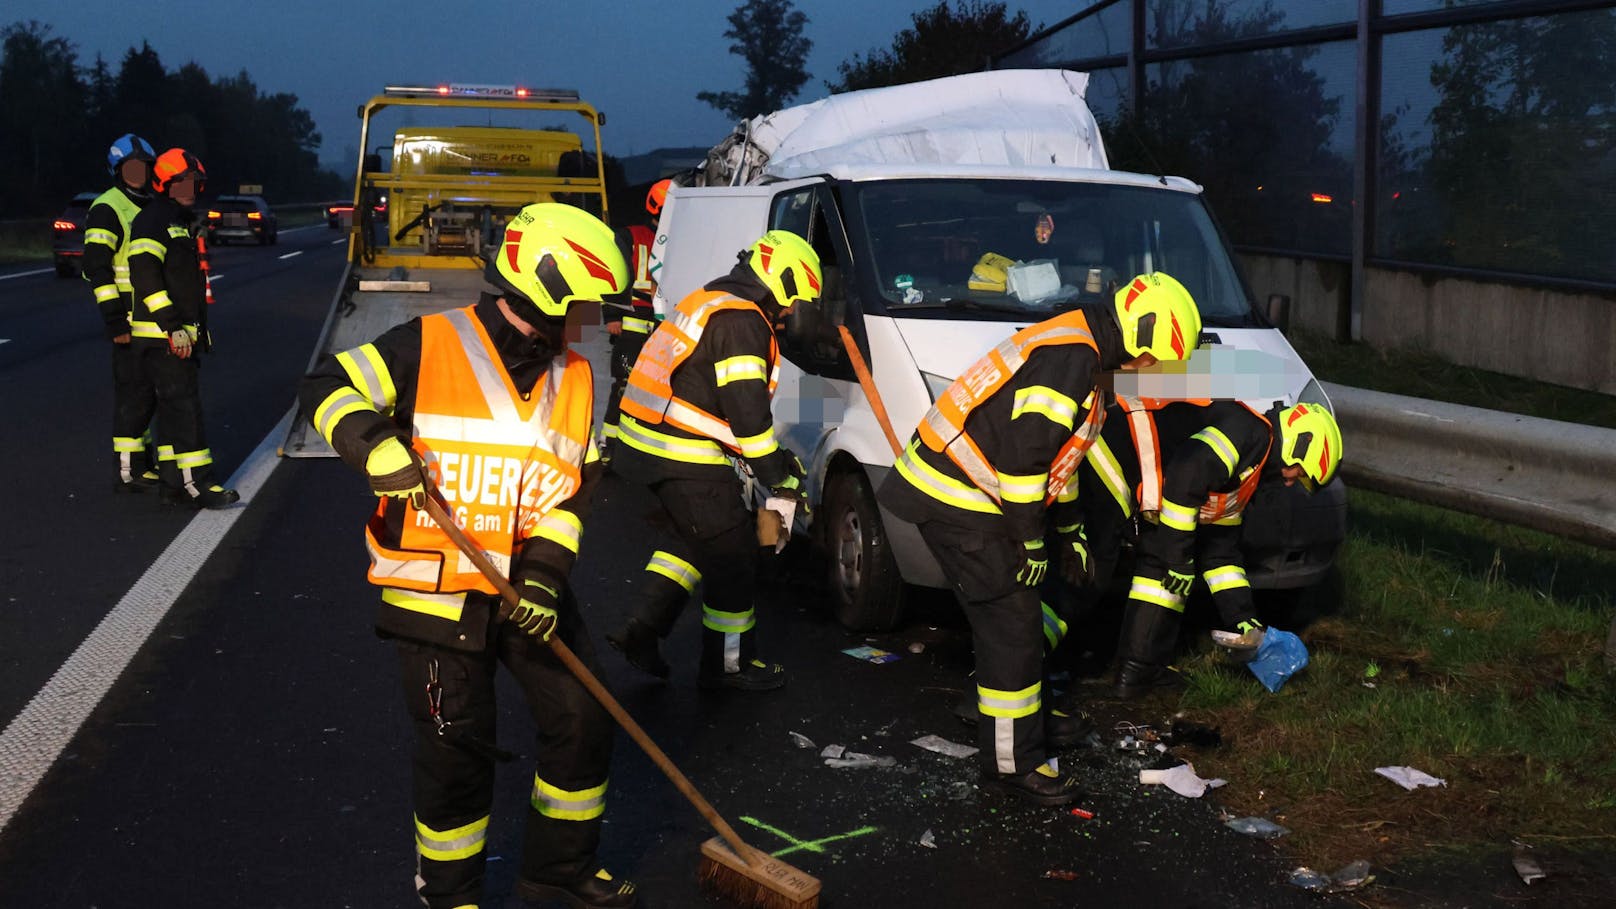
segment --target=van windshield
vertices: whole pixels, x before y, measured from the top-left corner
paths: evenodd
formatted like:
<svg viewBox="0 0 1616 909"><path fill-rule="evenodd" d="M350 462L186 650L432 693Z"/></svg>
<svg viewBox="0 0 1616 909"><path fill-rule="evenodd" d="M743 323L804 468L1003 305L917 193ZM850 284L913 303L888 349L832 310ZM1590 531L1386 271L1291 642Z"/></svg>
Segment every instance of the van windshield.
<svg viewBox="0 0 1616 909"><path fill-rule="evenodd" d="M1238 326L1253 324L1253 309L1221 236L1198 195L1173 189L1068 181L983 179L863 181L850 185L850 231L873 267L862 274L892 316L935 316L939 311L962 310L986 318L1041 319L1076 306L1110 299L1117 288L1141 272L1163 271L1180 280L1196 299L1206 325Z"/></svg>

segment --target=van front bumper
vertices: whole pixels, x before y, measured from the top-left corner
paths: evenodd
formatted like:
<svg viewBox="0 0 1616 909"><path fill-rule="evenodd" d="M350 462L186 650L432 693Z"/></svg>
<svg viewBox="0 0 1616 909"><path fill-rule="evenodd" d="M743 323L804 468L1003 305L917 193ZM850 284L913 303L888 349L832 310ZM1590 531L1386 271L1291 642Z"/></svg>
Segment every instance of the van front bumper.
<svg viewBox="0 0 1616 909"><path fill-rule="evenodd" d="M1298 485L1287 487L1280 483L1266 483L1259 487L1245 512L1242 542L1248 579L1255 589L1291 589L1309 586L1321 579L1329 569L1346 534L1347 495L1344 482L1337 480L1309 495Z"/></svg>

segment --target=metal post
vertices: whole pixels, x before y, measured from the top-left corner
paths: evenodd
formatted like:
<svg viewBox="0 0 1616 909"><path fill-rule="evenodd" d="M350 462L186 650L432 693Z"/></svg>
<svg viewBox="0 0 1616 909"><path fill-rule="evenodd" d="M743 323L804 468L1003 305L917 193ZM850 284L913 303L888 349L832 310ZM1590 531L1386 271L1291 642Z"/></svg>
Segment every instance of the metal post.
<svg viewBox="0 0 1616 909"><path fill-rule="evenodd" d="M1354 201L1351 224L1352 257L1350 270L1348 311L1337 318L1337 341L1362 340L1363 302L1366 278L1366 258L1371 249L1379 130L1380 38L1371 28L1380 15L1381 0L1360 0L1358 5L1354 159Z"/></svg>

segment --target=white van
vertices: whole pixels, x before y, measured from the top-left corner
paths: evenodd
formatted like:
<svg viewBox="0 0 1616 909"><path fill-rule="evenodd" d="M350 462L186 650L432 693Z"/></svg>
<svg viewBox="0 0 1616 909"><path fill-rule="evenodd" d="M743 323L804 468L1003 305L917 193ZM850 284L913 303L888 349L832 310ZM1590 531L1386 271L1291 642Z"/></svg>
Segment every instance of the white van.
<svg viewBox="0 0 1616 909"><path fill-rule="evenodd" d="M832 329L780 339L784 357L773 411L781 438L807 464L816 538L827 553L837 619L851 630L885 630L901 619L903 585L948 586L914 527L882 511L874 494L894 462L894 453L861 388L833 326L845 325L857 342L901 444L952 379L1012 332L1073 306L1109 300L1117 284L1145 271L1166 271L1187 286L1203 311L1202 349L1174 374L1145 378L1187 389L1186 396L1237 396L1260 409L1304 399L1329 406L1322 389L1281 334L1258 308L1194 182L1108 170L1082 94L1086 76L1056 71L988 73L838 96L813 104L788 133L817 127L810 155L776 153L742 185L675 187L669 194L656 237L661 305L668 306L733 267L738 253L767 229L782 228L806 237L821 256L824 273L823 307ZM1313 497L1275 483L1260 488L1245 520L1248 575L1256 588L1289 588L1309 585L1325 573L1345 532L1345 490L1337 482ZM1056 96L1065 118L1040 139L1037 128L984 130L983 122L1049 123L1037 113L1016 118L1018 91L1042 109ZM989 252L1016 262L1003 286L970 285L973 267ZM765 131L756 120L746 128L749 155ZM1072 121L1091 127L1083 142L1073 142Z"/></svg>

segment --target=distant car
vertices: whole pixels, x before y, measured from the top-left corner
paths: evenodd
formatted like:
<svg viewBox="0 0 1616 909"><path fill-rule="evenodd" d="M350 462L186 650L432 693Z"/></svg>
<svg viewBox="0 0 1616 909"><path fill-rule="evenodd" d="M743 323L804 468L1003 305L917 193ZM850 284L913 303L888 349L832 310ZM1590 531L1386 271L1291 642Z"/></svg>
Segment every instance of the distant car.
<svg viewBox="0 0 1616 909"><path fill-rule="evenodd" d="M91 205L100 194L92 191L75 195L65 209L54 221L52 231L53 260L57 276L64 278L80 275L82 269L83 239L86 217Z"/></svg>
<svg viewBox="0 0 1616 909"><path fill-rule="evenodd" d="M352 218L354 207L353 203L348 201L337 201L329 203L325 206L326 219L329 229L338 229L342 226L344 218Z"/></svg>
<svg viewBox="0 0 1616 909"><path fill-rule="evenodd" d="M260 195L227 195L216 198L208 207L208 241L215 243L238 240L254 240L261 245L272 245L278 242L278 220L268 204Z"/></svg>

